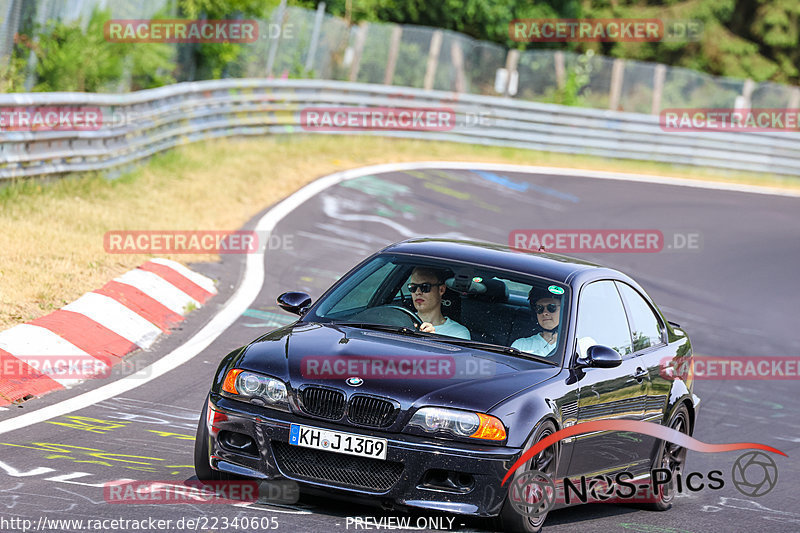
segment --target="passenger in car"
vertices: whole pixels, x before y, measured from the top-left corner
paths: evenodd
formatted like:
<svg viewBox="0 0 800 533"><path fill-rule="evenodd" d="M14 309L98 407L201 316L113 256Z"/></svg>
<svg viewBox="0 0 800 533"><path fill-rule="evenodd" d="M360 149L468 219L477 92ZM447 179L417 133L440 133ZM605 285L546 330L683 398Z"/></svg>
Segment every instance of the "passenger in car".
<svg viewBox="0 0 800 533"><path fill-rule="evenodd" d="M552 294L534 287L529 293L528 300L532 310L542 331L530 337L518 339L512 343L512 347L524 352L542 356L547 356L555 352L558 340L558 328L560 320L561 301Z"/></svg>
<svg viewBox="0 0 800 533"><path fill-rule="evenodd" d="M431 268L417 267L412 272L408 286L416 312L423 321L419 329L424 332L440 334L469 340L471 336L468 329L454 320L443 315L441 309L442 297L446 289L444 273Z"/></svg>

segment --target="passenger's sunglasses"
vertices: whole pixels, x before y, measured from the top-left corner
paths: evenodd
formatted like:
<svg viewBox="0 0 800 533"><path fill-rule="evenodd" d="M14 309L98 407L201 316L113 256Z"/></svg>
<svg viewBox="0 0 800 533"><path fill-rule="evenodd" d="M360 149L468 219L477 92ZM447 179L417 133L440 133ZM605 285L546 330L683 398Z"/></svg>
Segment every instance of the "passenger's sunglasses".
<svg viewBox="0 0 800 533"><path fill-rule="evenodd" d="M541 314L545 311L545 307L549 313L554 313L558 310L559 306L559 304L554 304L549 304L545 305L547 306L537 305L534 307L536 314Z"/></svg>
<svg viewBox="0 0 800 533"><path fill-rule="evenodd" d="M430 283L426 282L426 283L417 284L413 283L408 283L407 287L410 293L415 293L419 289L424 293L429 293L433 286L439 286L443 283Z"/></svg>

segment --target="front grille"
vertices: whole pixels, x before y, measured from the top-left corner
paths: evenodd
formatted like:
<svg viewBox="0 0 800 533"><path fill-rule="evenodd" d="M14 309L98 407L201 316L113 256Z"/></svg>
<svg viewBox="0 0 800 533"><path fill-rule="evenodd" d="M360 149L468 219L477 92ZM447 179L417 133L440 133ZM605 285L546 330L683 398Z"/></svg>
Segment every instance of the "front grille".
<svg viewBox="0 0 800 533"><path fill-rule="evenodd" d="M397 411L394 405L390 401L367 396L357 395L352 397L349 403L348 413L348 417L350 421L356 424L375 427L384 427L390 425L396 417Z"/></svg>
<svg viewBox="0 0 800 533"><path fill-rule="evenodd" d="M315 387L307 387L301 391L301 408L308 414L322 418L334 420L341 419L344 413L345 405L345 395L340 391Z"/></svg>
<svg viewBox="0 0 800 533"><path fill-rule="evenodd" d="M310 481L318 481L381 492L387 491L399 480L404 468L402 463L348 455L299 447L282 442L273 441L272 445L279 468L288 476Z"/></svg>

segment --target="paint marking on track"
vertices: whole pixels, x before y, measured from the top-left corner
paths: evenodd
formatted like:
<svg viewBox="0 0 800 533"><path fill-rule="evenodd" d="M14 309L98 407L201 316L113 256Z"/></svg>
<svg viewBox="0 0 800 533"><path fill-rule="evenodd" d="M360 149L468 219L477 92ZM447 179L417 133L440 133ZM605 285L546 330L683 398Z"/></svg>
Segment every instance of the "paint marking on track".
<svg viewBox="0 0 800 533"><path fill-rule="evenodd" d="M52 405L8 419L0 421L0 434L25 427L76 411L134 389L186 363L206 348L252 305L263 284L265 273L265 261L261 254L247 254L244 276L241 284L218 313L205 326L182 345L141 371L93 390ZM259 219L254 231L270 232L285 217L301 204L328 188L349 179L383 173L436 169L441 170L479 170L551 175L561 175L566 177L607 179L763 194L800 197L800 193L776 188L699 181L677 178L544 167L456 162L432 162L385 164L348 170L323 177L302 188L272 208Z"/></svg>

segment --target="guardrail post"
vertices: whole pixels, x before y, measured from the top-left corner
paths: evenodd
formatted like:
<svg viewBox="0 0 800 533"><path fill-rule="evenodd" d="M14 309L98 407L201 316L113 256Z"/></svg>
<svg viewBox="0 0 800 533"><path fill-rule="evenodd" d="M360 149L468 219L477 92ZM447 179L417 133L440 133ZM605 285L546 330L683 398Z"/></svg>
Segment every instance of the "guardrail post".
<svg viewBox="0 0 800 533"><path fill-rule="evenodd" d="M455 79L454 88L455 92L462 93L466 91L466 87L464 67L463 51L458 40L454 40L451 44L451 55L453 64L455 71Z"/></svg>
<svg viewBox="0 0 800 533"><path fill-rule="evenodd" d="M313 68L314 57L318 46L319 36L321 30L321 26L324 20L325 9L326 5L325 2L321 2L317 7L314 21L314 25L304 68L306 72L310 72Z"/></svg>
<svg viewBox="0 0 800 533"><path fill-rule="evenodd" d="M554 54L555 71L557 87L558 89L563 90L565 86L566 82L565 65L565 59L563 51L556 51Z"/></svg>
<svg viewBox="0 0 800 533"><path fill-rule="evenodd" d="M395 25L392 30L392 35L391 35L389 52L387 62L383 83L385 85L392 85L395 70L397 61L402 34L402 26L398 25Z"/></svg>
<svg viewBox="0 0 800 533"><path fill-rule="evenodd" d="M617 58L613 62L610 86L609 103L609 109L617 111L619 106L624 75L624 69L625 65L624 60Z"/></svg>
<svg viewBox="0 0 800 533"><path fill-rule="evenodd" d="M651 109L651 114L658 115L661 109L661 103L666 72L666 65L660 64L655 66Z"/></svg>
<svg viewBox="0 0 800 533"><path fill-rule="evenodd" d="M367 21L362 21L359 25L356 34L356 39L353 59L350 68L349 81L353 82L357 81L358 73L365 43L368 28Z"/></svg>
<svg viewBox="0 0 800 533"><path fill-rule="evenodd" d="M441 48L443 33L441 30L436 30L432 36L429 52L424 80L424 89L429 90L433 89L435 78L435 74L438 64L438 58Z"/></svg>

